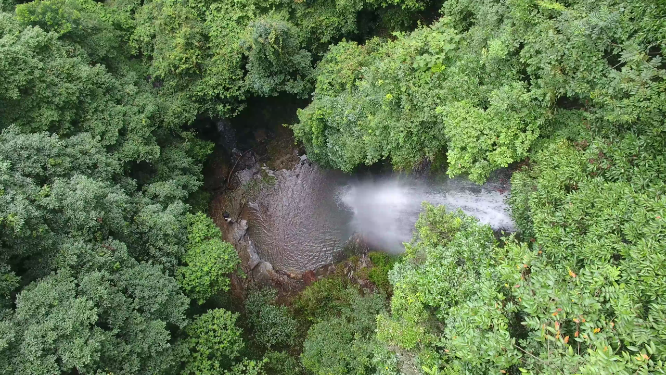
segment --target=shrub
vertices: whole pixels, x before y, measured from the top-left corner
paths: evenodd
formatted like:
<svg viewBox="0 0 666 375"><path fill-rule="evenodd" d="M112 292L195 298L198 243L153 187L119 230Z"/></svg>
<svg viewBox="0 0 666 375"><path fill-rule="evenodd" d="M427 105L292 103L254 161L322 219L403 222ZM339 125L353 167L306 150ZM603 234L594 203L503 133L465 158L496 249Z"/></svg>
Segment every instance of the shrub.
<svg viewBox="0 0 666 375"><path fill-rule="evenodd" d="M244 346L241 336L243 331L235 325L238 315L222 309L214 309L196 318L193 323L186 327L187 343L190 351L184 371L185 374L218 374L224 370L232 367L233 362L239 355Z"/></svg>
<svg viewBox="0 0 666 375"><path fill-rule="evenodd" d="M375 369L374 354L379 343L375 339L376 316L385 311L385 300L380 294L368 294L363 296L354 289L352 289L355 296L351 304L343 308L340 315L327 318L315 323L310 329L306 338L301 359L304 367L318 375L373 374Z"/></svg>
<svg viewBox="0 0 666 375"><path fill-rule="evenodd" d="M397 260L397 257L391 256L388 254L381 252L370 252L368 255L373 265L368 274L368 278L379 288L388 294L391 290L391 285L388 278L388 272L390 271Z"/></svg>
<svg viewBox="0 0 666 375"><path fill-rule="evenodd" d="M268 375L302 375L304 371L298 359L285 352L278 352L272 351L265 354L264 358L266 361L265 370Z"/></svg>
<svg viewBox="0 0 666 375"><path fill-rule="evenodd" d="M187 251L183 258L185 265L178 268L177 273L178 280L188 296L194 299L200 304L204 303L211 296L221 291L227 291L230 286L229 274L235 270L240 260L233 246L229 243L222 241L220 232L211 219L201 212L196 214L188 216L188 238Z"/></svg>
<svg viewBox="0 0 666 375"><path fill-rule="evenodd" d="M246 311L256 340L267 348L292 345L296 335L297 326L297 322L291 315L287 307L274 304L278 293L273 289L265 288L258 291L251 292L247 298L245 304Z"/></svg>
<svg viewBox="0 0 666 375"><path fill-rule="evenodd" d="M309 322L315 322L339 314L342 308L351 304L358 292L352 288L350 288L347 280L341 277L334 276L318 280L306 288L297 298L294 302L294 309L297 314L305 319Z"/></svg>

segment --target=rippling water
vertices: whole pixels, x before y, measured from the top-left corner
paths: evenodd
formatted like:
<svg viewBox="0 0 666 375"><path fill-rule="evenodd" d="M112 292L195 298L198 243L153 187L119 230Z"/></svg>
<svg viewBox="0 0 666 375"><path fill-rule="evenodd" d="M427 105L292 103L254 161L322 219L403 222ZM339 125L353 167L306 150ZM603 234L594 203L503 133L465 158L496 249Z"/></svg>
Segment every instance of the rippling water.
<svg viewBox="0 0 666 375"><path fill-rule="evenodd" d="M273 264L274 268L292 271L306 271L334 261L342 249L343 245L350 235L348 224L351 219L351 213L341 210L336 199L336 192L345 185L346 178L342 173L331 171L323 171L314 165L303 164L292 170L283 170L275 173L277 179L273 188L263 189L260 197L250 205L251 211L249 234L254 243L261 258Z"/></svg>
<svg viewBox="0 0 666 375"><path fill-rule="evenodd" d="M249 233L261 258L272 263L275 268L292 271L305 271L335 261L348 238L355 233L360 233L367 242L378 248L395 253L404 251L403 243L410 240L415 223L425 201L435 204L442 204L451 209L460 209L497 229L513 230L514 226L504 201L508 191L508 184L505 179L496 178L481 186L461 178L451 179L439 182L417 180L411 177L394 175L389 176L360 178L333 171L327 171L306 163L290 171L284 170L276 173L277 180L272 188L265 189L257 199L250 204L251 216Z"/></svg>

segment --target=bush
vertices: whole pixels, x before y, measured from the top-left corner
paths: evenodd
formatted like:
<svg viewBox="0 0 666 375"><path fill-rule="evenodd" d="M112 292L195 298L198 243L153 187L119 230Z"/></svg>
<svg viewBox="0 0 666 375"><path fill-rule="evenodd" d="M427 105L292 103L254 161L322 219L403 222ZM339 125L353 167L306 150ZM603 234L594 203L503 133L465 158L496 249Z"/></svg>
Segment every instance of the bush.
<svg viewBox="0 0 666 375"><path fill-rule="evenodd" d="M220 232L211 219L201 212L196 214L188 216L188 238L187 251L183 258L185 265L178 268L177 273L178 280L188 296L201 304L217 292L229 290L230 284L229 274L235 270L240 260L233 246L229 243L222 241Z"/></svg>
<svg viewBox="0 0 666 375"><path fill-rule="evenodd" d="M273 289L266 288L261 290L250 293L245 302L245 306L249 321L253 329L253 333L256 340L269 349L275 347L292 345L296 336L297 326L297 322L291 315L287 307L274 304L278 293Z"/></svg>
<svg viewBox="0 0 666 375"><path fill-rule="evenodd" d="M305 372L298 360L285 352L278 352L272 351L265 354L264 358L266 361L265 370L268 375L301 375Z"/></svg>
<svg viewBox="0 0 666 375"><path fill-rule="evenodd" d="M389 274L394 287L391 316L383 315L378 318L379 340L416 354L422 364L428 368L470 373L495 373L517 367L536 374L584 373L622 374L663 370L664 323L663 292L664 268L644 238L659 238L664 235L653 231L658 228L642 221L649 217L657 217L656 213L641 215L640 211L666 206L662 200L650 209L638 194L628 202L608 185L600 191L599 180L582 183L571 193L542 195L543 190L555 189L564 185L540 186L552 178L575 184L570 173L590 163L583 158L578 166L570 156L562 159L546 153L542 162L551 163L544 175L535 175L539 189L518 189L516 199L534 201L530 209L534 219L535 247L508 238L503 246L496 245L491 229L460 213L447 213L443 207L427 206L417 225L417 236L407 247L405 257ZM613 226L621 207L634 213L626 226ZM581 209L601 210L578 224L573 220ZM613 244L612 230L627 230L621 243ZM540 198L552 199L557 197L565 199L560 205L537 203ZM543 223L541 212L559 210ZM597 240L588 242L586 236L588 225ZM603 242L597 237L602 227L609 231ZM553 174L551 168L561 163L563 170ZM601 197L603 205L591 204ZM635 219L642 223L639 234ZM617 248L623 251L615 256L612 251ZM640 207L631 205L633 201L643 203ZM552 226L558 219L564 221L558 226ZM526 178L523 170L516 178Z"/></svg>
<svg viewBox="0 0 666 375"><path fill-rule="evenodd" d="M196 318L193 323L186 327L187 343L190 351L183 374L217 374L232 367L234 361L239 355L244 346L242 338L242 330L235 325L238 315L222 309L214 309Z"/></svg>
<svg viewBox="0 0 666 375"><path fill-rule="evenodd" d="M376 340L375 335L376 319L377 315L385 311L385 300L380 294L370 294L363 296L354 289L351 289L350 294L355 293L355 297L348 306L343 307L340 315L327 318L322 320L311 327L306 338L301 359L304 367L318 375L373 374L375 369L374 354L380 344Z"/></svg>
<svg viewBox="0 0 666 375"><path fill-rule="evenodd" d="M298 296L293 305L297 315L304 318L309 322L316 322L334 316L338 315L345 306L349 306L357 295L358 291L349 286L348 281L341 277L333 276L318 280L309 286L302 292Z"/></svg>
<svg viewBox="0 0 666 375"><path fill-rule="evenodd" d="M379 288L388 294L391 290L391 285L388 277L388 273L393 267L398 258L382 252L370 252L368 255L373 265L368 274L368 278Z"/></svg>

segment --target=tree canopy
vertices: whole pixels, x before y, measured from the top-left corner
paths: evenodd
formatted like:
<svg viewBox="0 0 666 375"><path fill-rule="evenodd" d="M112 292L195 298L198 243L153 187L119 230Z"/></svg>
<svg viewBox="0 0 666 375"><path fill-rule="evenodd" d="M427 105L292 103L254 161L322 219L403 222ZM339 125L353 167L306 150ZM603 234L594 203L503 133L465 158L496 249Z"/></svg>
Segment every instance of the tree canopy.
<svg viewBox="0 0 666 375"><path fill-rule="evenodd" d="M4 374L398 374L663 374L666 349L666 2L655 0L269 0L104 0L0 0L0 372ZM278 95L310 100L290 127L312 161L347 172L388 160L398 170L430 169L482 183L498 168L512 172L509 205L518 231L510 235L497 233L464 214L425 204L412 239L399 259L373 253L367 258L352 257L299 293L241 289L240 256L201 206L204 163L215 147L198 132L201 122L228 119L240 113L249 99Z"/></svg>

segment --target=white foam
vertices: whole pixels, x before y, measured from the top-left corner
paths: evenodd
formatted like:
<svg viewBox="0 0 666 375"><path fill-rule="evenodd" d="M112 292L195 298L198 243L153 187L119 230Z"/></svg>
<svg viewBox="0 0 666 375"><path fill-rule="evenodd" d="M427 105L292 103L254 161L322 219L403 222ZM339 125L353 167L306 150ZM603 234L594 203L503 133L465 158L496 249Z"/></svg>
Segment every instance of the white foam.
<svg viewBox="0 0 666 375"><path fill-rule="evenodd" d="M403 243L411 239L415 223L421 211L423 202L446 206L448 210L460 209L467 214L477 217L481 223L490 225L494 229L513 230L514 225L505 202L507 186L491 183L481 186L476 185L464 179L454 179L438 184L426 184L411 180L402 180L396 177L383 178L385 179L350 183L339 192L339 202L354 215L350 223L352 231L359 233L370 243L379 248L396 253L404 251Z"/></svg>

